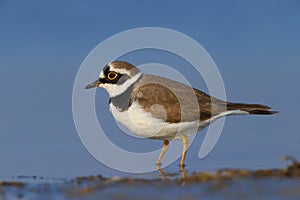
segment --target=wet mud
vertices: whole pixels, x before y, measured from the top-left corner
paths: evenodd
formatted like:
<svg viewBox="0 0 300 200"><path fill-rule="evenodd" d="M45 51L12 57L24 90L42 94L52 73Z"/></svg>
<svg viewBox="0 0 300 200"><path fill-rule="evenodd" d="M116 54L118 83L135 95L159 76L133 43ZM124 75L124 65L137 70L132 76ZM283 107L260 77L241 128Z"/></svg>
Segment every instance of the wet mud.
<svg viewBox="0 0 300 200"><path fill-rule="evenodd" d="M159 198L188 199L211 198L217 199L230 198L246 199L261 198L275 198L296 199L300 198L300 163L292 158L286 157L290 163L287 167L280 169L264 169L258 170L236 169L222 169L212 173L203 172L189 173L183 170L176 173L169 174L158 168L158 174L161 174L156 178L121 178L116 176L107 178L100 175L94 176L78 177L70 180L64 179L51 179L42 177L30 176L20 176L8 181L0 181L0 200L13 199L96 199L100 198L115 199L148 199Z"/></svg>

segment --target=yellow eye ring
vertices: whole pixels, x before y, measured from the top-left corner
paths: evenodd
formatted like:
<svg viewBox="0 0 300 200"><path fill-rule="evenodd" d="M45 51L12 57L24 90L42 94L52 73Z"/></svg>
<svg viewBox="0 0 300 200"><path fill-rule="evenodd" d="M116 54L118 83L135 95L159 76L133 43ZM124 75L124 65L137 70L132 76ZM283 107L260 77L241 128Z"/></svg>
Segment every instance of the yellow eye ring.
<svg viewBox="0 0 300 200"><path fill-rule="evenodd" d="M113 80L119 75L115 72L112 71L108 73L107 77L109 80Z"/></svg>

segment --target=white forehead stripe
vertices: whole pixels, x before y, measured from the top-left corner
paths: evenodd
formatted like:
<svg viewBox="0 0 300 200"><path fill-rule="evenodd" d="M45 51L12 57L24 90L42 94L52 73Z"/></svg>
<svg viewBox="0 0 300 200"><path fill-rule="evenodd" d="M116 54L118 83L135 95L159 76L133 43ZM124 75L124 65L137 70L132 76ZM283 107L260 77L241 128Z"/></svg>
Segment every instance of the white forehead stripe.
<svg viewBox="0 0 300 200"><path fill-rule="evenodd" d="M105 78L104 75L103 71L101 71L99 77L100 78Z"/></svg>

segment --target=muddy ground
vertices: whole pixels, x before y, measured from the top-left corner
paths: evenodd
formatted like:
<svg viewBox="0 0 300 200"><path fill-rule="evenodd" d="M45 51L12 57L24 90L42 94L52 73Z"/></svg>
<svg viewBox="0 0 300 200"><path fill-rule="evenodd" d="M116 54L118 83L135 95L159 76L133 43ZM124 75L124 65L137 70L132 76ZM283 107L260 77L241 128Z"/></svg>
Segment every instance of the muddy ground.
<svg viewBox="0 0 300 200"><path fill-rule="evenodd" d="M178 199L197 199L201 198L224 199L251 199L255 198L290 199L300 199L300 163L292 158L288 158L291 162L287 167L280 169L267 169L257 170L235 169L224 169L211 173L202 172L194 173L188 173L183 171L173 174L169 174L159 169L160 177L152 179L144 178L129 178L112 177L106 178L99 175L95 176L79 177L71 180L63 179L54 179L34 176L30 177L22 176L17 177L4 181L0 181L0 200L13 199L98 199L102 198L113 199L163 199L167 198Z"/></svg>

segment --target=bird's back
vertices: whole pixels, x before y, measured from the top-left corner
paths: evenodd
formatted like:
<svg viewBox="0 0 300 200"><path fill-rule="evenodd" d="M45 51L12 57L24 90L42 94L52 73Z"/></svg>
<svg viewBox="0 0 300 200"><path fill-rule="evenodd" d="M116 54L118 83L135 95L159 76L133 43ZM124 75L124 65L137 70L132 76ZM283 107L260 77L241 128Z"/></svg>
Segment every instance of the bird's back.
<svg viewBox="0 0 300 200"><path fill-rule="evenodd" d="M134 85L132 96L132 101L138 101L145 110L151 112L154 117L159 118L164 118L168 122L172 123L176 122L185 121L206 120L213 116L225 111L226 111L226 102L211 97L205 93L179 82L175 81L165 78L157 76L144 74L140 80ZM215 114L212 114L212 107Z"/></svg>
<svg viewBox="0 0 300 200"><path fill-rule="evenodd" d="M134 84L131 101L138 101L143 108L155 117L170 123L197 121L195 120L205 121L217 116L236 114L273 114L277 111L269 111L270 107L264 105L256 104L233 103L224 101L209 95L199 90L179 82L162 77L153 75L144 74L140 80Z"/></svg>

